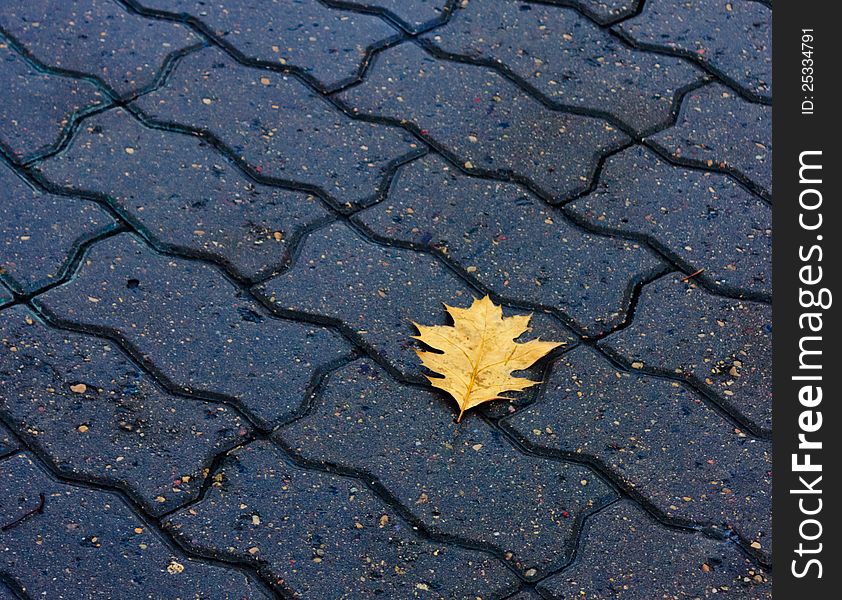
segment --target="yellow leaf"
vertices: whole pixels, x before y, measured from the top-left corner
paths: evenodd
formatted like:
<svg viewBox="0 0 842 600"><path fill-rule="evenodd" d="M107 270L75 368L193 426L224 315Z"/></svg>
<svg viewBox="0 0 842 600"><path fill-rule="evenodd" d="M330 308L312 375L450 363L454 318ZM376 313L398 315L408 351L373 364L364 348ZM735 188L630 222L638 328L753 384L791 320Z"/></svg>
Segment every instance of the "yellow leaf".
<svg viewBox="0 0 842 600"><path fill-rule="evenodd" d="M432 385L449 393L458 402L460 413L457 422L461 421L464 412L482 403L497 399L511 399L500 395L506 391L520 391L540 382L512 375L513 371L526 369L562 343L537 340L520 343L514 341L528 329L531 314L503 317L502 309L487 296L482 299L474 299L473 304L467 309L444 305L454 322L454 326L426 326L414 323L420 334L412 337L439 352L415 350L424 366L440 375L436 377L426 376Z"/></svg>

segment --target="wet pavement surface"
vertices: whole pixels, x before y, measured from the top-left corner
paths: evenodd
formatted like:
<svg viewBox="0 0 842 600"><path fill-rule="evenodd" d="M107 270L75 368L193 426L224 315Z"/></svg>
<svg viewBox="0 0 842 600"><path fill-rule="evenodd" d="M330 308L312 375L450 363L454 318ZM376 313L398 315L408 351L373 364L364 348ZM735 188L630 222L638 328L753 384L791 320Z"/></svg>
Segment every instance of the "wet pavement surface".
<svg viewBox="0 0 842 600"><path fill-rule="evenodd" d="M282 599L651 600L658 598L771 599L771 1L628 0L11 0L0 3L0 444L0 597L23 599ZM534 312L530 336L565 343L529 370L542 384L470 412L456 425L453 401L428 385L415 353L413 323L446 324L442 303L462 306L487 293L509 314Z"/></svg>

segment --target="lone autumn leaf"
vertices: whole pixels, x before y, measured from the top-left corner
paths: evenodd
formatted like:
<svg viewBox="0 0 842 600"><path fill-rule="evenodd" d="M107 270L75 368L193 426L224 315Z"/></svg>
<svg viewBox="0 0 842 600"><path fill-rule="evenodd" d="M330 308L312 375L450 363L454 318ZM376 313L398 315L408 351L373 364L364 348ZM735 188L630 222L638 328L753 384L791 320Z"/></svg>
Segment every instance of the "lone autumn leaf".
<svg viewBox="0 0 842 600"><path fill-rule="evenodd" d="M442 376L427 377L431 384L449 393L458 403L460 412L457 422L461 421L464 412L482 403L497 399L511 399L499 394L506 391L520 391L540 382L513 376L511 372L526 369L562 343L542 341L538 339L522 343L514 341L527 330L532 314L503 317L501 308L486 296L481 300L475 299L470 307L466 309L444 305L454 322L454 326L425 326L413 322L420 334L412 337L440 352L415 350L424 366Z"/></svg>

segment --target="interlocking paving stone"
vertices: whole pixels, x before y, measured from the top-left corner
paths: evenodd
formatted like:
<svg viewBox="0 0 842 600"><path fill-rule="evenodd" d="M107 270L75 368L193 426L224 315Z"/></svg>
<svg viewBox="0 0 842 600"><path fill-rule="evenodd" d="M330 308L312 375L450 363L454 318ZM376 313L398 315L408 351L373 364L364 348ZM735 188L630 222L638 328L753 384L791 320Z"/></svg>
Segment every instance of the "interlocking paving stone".
<svg viewBox="0 0 842 600"><path fill-rule="evenodd" d="M256 290L280 309L301 312L340 320L405 376L424 381L412 336L418 334L411 322L426 324L444 323L445 315L442 303L459 306L469 306L472 296L477 296L444 265L432 256L411 250L385 247L367 242L343 223L337 223L309 235L291 269L259 286ZM531 337L560 341L573 341L569 333L546 316L538 314L533 317Z"/></svg>
<svg viewBox="0 0 842 600"><path fill-rule="evenodd" d="M749 94L771 100L772 92L771 31L772 9L759 2L748 0L735 0L711 2L704 0L687 0L680 2L669 0L646 0L641 14L618 25L620 31L633 40L646 46L687 53L739 85Z"/></svg>
<svg viewBox="0 0 842 600"><path fill-rule="evenodd" d="M290 244L295 242L303 230L327 216L328 212L314 196L254 183L204 142L194 136L146 128L123 109L114 109L88 120L66 151L38 166L48 179L61 185L107 194L124 214L137 223L159 243L184 252L211 257L224 263L241 278L249 279L267 275L285 265L289 257Z"/></svg>
<svg viewBox="0 0 842 600"><path fill-rule="evenodd" d="M384 10L398 20L402 27L411 32L418 32L426 29L442 21L444 17L444 11L448 0L328 0L328 4L347 5L364 8Z"/></svg>
<svg viewBox="0 0 842 600"><path fill-rule="evenodd" d="M168 54L202 41L181 24L149 19L130 13L111 0L11 0L0 3L0 28L10 34L41 62L48 66L72 72L97 76L121 96L137 93L153 84Z"/></svg>
<svg viewBox="0 0 842 600"><path fill-rule="evenodd" d="M429 34L429 38L435 45L448 53L501 64L553 101L591 111L606 112L640 133L670 122L674 97L679 89L702 79L702 72L687 60L634 50L572 9L524 2L517 0L471 0L465 9L455 11L448 23Z"/></svg>
<svg viewBox="0 0 842 600"><path fill-rule="evenodd" d="M378 54L364 82L341 93L340 98L359 113L410 122L417 126L424 135L456 157L466 169L487 172L510 173L519 178L527 179L554 199L559 200L588 187L599 156L627 141L627 137L604 121L550 110L492 69L434 59L415 44L406 43Z"/></svg>
<svg viewBox="0 0 842 600"><path fill-rule="evenodd" d="M686 96L676 125L646 139L677 159L699 166L721 168L744 176L770 196L772 188L772 146L771 131L772 107L746 102L725 87L713 84L691 92Z"/></svg>
<svg viewBox="0 0 842 600"><path fill-rule="evenodd" d="M114 494L55 482L33 463L34 459L27 454L18 454L0 462L0 521L10 523L39 504L39 493L45 497L43 511L4 532L0 544L0 564L5 572L10 572L30 596L63 600L86 598L128 598L163 600L227 598L247 600L267 597L258 586L239 571L191 560L176 552L156 533L152 531Z"/></svg>
<svg viewBox="0 0 842 600"><path fill-rule="evenodd" d="M40 152L46 151L58 142L63 132L74 116L105 103L104 95L92 83L82 80L45 73L37 70L18 54L0 37L0 79L5 83L0 90L0 146L4 146L15 159L23 161Z"/></svg>
<svg viewBox="0 0 842 600"><path fill-rule="evenodd" d="M37 298L53 317L77 327L112 332L124 340L175 385L189 391L220 393L236 399L265 427L296 412L303 401L311 378L317 370L345 355L349 348L336 334L317 326L271 318L227 281L218 270L207 264L158 255L130 235L118 235L93 246L73 280Z"/></svg>
<svg viewBox="0 0 842 600"><path fill-rule="evenodd" d="M533 446L573 454L581 453L594 457L627 486L643 496L669 517L689 522L732 527L747 540L760 543L767 551L771 546L771 445L738 432L696 394L683 385L643 374L620 372L591 348L580 346L558 358L543 389L541 400L507 418L504 422Z"/></svg>
<svg viewBox="0 0 842 600"><path fill-rule="evenodd" d="M501 597L516 587L516 579L504 566L487 555L453 546L422 540L398 516L355 479L291 467L283 453L269 442L256 442L227 455L219 472L221 485L211 487L201 502L168 517L168 527L189 547L255 563L261 574L296 598L333 598L337 599L434 597L439 598Z"/></svg>
<svg viewBox="0 0 842 600"><path fill-rule="evenodd" d="M623 357L634 366L681 375L687 376L708 388L725 403L761 428L771 428L771 309L769 305L712 295L691 284L680 282L680 274L671 274L644 287L634 318L630 326L604 339L601 344Z"/></svg>
<svg viewBox="0 0 842 600"><path fill-rule="evenodd" d="M293 77L238 65L219 50L208 48L187 56L179 63L166 86L139 99L136 104L154 119L177 123L212 132L252 166L264 175L319 187L343 203L363 202L377 193L391 165L420 151L409 133L395 127L353 120L341 113Z"/></svg>
<svg viewBox="0 0 842 600"><path fill-rule="evenodd" d="M332 9L315 0L218 0L211 2L200 0L140 0L143 7L177 13L186 13L198 19L223 40L249 59L301 68L326 88L334 88L355 78L366 59L370 47L376 46L396 37L398 31L376 16Z"/></svg>
<svg viewBox="0 0 842 600"><path fill-rule="evenodd" d="M593 192L566 205L566 209L594 226L612 231L649 236L669 253L692 267L692 272L704 268L704 272L695 277L715 284L772 296L771 253L772 249L771 208L766 202L742 188L731 178L724 175L670 165L652 152L642 147L634 147L606 159L597 186Z"/></svg>
<svg viewBox="0 0 842 600"><path fill-rule="evenodd" d="M575 539L577 527L584 515L610 498L614 493L587 467L530 457L515 450L499 433L470 412L460 425L455 423L449 400L418 388L399 385L370 361L358 361L332 373L309 415L278 431L281 439L308 460L343 465L371 475L383 485L430 530L492 547L529 577L539 576L549 568L563 564Z"/></svg>
<svg viewBox="0 0 842 600"><path fill-rule="evenodd" d="M4 424L0 423L0 455L6 455L19 448L19 445L12 433ZM4 314L2 318L6 316Z"/></svg>
<svg viewBox="0 0 842 600"><path fill-rule="evenodd" d="M22 179L7 165L0 160L0 277L13 288L20 292L28 293L57 280L73 251L80 244L115 227L115 221L92 201L54 195L34 189Z"/></svg>
<svg viewBox="0 0 842 600"><path fill-rule="evenodd" d="M656 598L737 598L745 600L764 600L772 597L770 577L744 557L733 544L713 540L696 533L669 529L658 524L632 503L623 501L593 517L585 533L574 565L537 585L542 594L555 599L584 598L591 600L606 600L620 597L630 600L650 600Z"/></svg>
<svg viewBox="0 0 842 600"><path fill-rule="evenodd" d="M450 167L439 157L431 155L401 167L386 200L360 213L356 218L377 235L407 243L438 248L463 268L471 270L474 277L498 294L558 309L571 316L580 328L587 331L603 331L623 319L628 302L628 291L633 282L664 266L653 254L635 243L588 234L568 223L563 215L520 186L470 177Z"/></svg>
<svg viewBox="0 0 842 600"><path fill-rule="evenodd" d="M243 440L249 431L243 421L226 406L173 396L162 391L107 340L48 328L23 306L16 306L0 314L0 349L7 354L0 369L0 387L6 390L0 409L30 443L40 448L65 475L84 480L102 481L125 489L152 514L161 514L197 497L204 478L203 472L215 455Z"/></svg>

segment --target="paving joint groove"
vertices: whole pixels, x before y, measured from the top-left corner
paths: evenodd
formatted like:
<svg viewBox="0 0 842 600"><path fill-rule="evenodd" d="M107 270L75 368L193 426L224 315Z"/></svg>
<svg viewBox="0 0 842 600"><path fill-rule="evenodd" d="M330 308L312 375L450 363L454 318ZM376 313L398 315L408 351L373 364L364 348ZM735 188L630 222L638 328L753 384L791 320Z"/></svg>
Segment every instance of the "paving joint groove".
<svg viewBox="0 0 842 600"><path fill-rule="evenodd" d="M747 90L728 75L716 68L699 60L694 53L675 48L666 47L634 40L622 30L612 27L609 31L625 43L635 49L661 55L683 58L691 61L703 70L713 76L715 80L731 90L738 96L747 102L768 106L772 106L772 100Z"/></svg>
<svg viewBox="0 0 842 600"><path fill-rule="evenodd" d="M677 269L665 261L649 270L630 279L625 289L621 303L622 308L620 317L612 321L607 329L598 333L588 333L571 317L561 310L553 306L519 299L503 295L474 278L445 253L430 245L423 245L409 241L398 240L377 234L353 215L349 221L354 229L372 243L388 247L398 247L433 256L445 265L465 282L483 295L487 295L497 302L513 308L548 313L560 320L564 325L573 330L580 339L600 339L623 328L628 325L629 315L643 285L655 280ZM609 236L594 230L594 234L612 238L621 236Z"/></svg>
<svg viewBox="0 0 842 600"><path fill-rule="evenodd" d="M700 72L697 79L676 89L671 98L670 114L662 121L639 132L618 117L606 111L572 105L552 100L537 88L515 73L504 63L487 58L476 58L444 50L428 39L412 40L429 54L439 60L447 61L483 67L493 70L509 81L548 109L553 111L589 117L602 120L617 128L634 141L640 143L648 136L674 126L684 97L689 93L711 82L712 78L707 74Z"/></svg>
<svg viewBox="0 0 842 600"><path fill-rule="evenodd" d="M104 105L96 105L71 116L69 122L63 129L59 137L52 146L27 157L22 161L13 161L21 167L30 167L62 152L70 143L84 121L96 115L118 108L124 107L142 96L155 91L166 85L168 78L183 58L208 46L202 42L172 51L164 59L162 66L151 83L140 90L121 96L97 76L74 72L47 66L29 54L25 48L16 42L11 42L10 46L36 69L48 74L82 80L93 84L109 99ZM0 30L0 38L14 40L11 36ZM8 160L13 160L9 151L4 149L4 153L8 155Z"/></svg>
<svg viewBox="0 0 842 600"><path fill-rule="evenodd" d="M410 28L400 17L383 7L365 5L363 0L356 2L349 0L318 0L327 7L363 14L369 14L378 16L400 30L407 36L413 37L427 33L447 23L453 10L459 0L447 0L442 9L442 13L439 17L429 20L416 29Z"/></svg>
<svg viewBox="0 0 842 600"><path fill-rule="evenodd" d="M11 456L20 454L23 449L36 459L35 465L52 480L70 486L109 494L119 499L139 521L155 532L174 554L179 554L204 564L231 569L235 569L243 574L271 596L278 596L275 589L256 574L254 567L246 562L209 556L204 556L183 546L165 527L161 526L159 520L150 516L127 494L121 489L117 487L66 476L60 472L54 470L49 458L43 455L39 448L33 446L26 440L11 430L21 448ZM5 422L5 418L0 418L0 422Z"/></svg>
<svg viewBox="0 0 842 600"><path fill-rule="evenodd" d="M513 445L522 449L525 454L547 459L557 459L581 464L590 468L607 481L619 496L630 500L645 510L650 516L664 527L700 533L714 540L729 540L736 544L741 550L743 554L767 569L771 569L771 564L766 561L762 555L751 548L751 541L742 536L724 523L722 529L713 522L702 522L668 516L642 494L629 485L625 484L614 476L609 466L595 456L585 453L569 452L537 447L507 424L508 416L495 419L483 415L484 419L508 438Z"/></svg>
<svg viewBox="0 0 842 600"><path fill-rule="evenodd" d="M17 600L35 600L31 596L27 594L23 587L13 578L11 574L5 571L0 571L0 581ZM3 459L7 458L5 455Z"/></svg>
<svg viewBox="0 0 842 600"><path fill-rule="evenodd" d="M739 185L771 206L772 204L772 196L764 190L757 184L749 178L735 169L718 167L713 165L703 166L691 160L676 157L664 151L662 147L648 139L642 140L642 145L659 155L660 158L674 165L689 169L696 170L703 172L710 172L723 174L728 176L738 183Z"/></svg>
<svg viewBox="0 0 842 600"><path fill-rule="evenodd" d="M322 188L308 183L282 179L263 175L224 143L211 131L194 128L176 123L165 122L151 119L135 106L129 105L123 107L147 128L154 129L199 137L208 143L221 154L232 162L245 174L256 182L289 190L309 193L315 195L340 216L347 213L353 209L341 202ZM427 147L414 149L390 161L386 166L383 177L374 194L360 203L362 209L382 201L386 195L397 170L402 166L427 154Z"/></svg>
<svg viewBox="0 0 842 600"><path fill-rule="evenodd" d="M189 27L209 43L220 48L240 64L253 68L259 68L285 74L293 75L322 95L339 92L363 80L373 57L376 53L393 47L413 37L394 24L378 15L381 19L395 29L395 34L389 38L377 42L367 47L366 52L360 63L356 74L326 87L298 65L282 65L249 57L219 36L199 18L186 13L181 14L147 8L133 0L116 0L128 10L145 18L181 23ZM315 0L326 7L337 11L342 10L319 0ZM372 14L361 11L344 10L348 12L359 12L363 14Z"/></svg>
<svg viewBox="0 0 842 600"><path fill-rule="evenodd" d="M640 234L608 227L603 227L592 225L569 209L566 205L560 208L568 218L577 223L582 227L593 229L593 233L643 243L663 260L674 267L676 271L682 272L689 276L697 270L694 266L688 263L674 252L665 244L659 241L649 234ZM694 282L706 291L716 295L736 299L743 299L765 304L771 304L772 300L771 294L761 293L711 281L705 271L693 277Z"/></svg>

